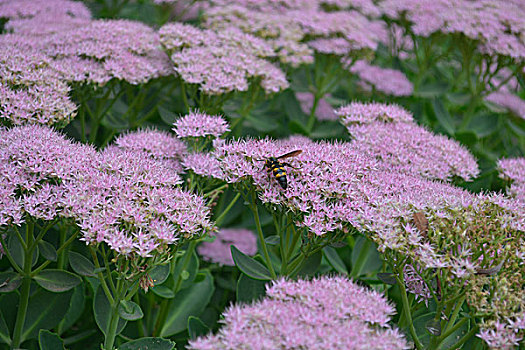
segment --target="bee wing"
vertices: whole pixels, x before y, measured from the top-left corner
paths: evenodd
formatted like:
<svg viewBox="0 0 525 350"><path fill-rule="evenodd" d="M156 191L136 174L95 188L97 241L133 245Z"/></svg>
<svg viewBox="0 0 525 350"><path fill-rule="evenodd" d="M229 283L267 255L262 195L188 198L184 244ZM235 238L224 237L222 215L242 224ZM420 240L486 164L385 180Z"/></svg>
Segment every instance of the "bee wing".
<svg viewBox="0 0 525 350"><path fill-rule="evenodd" d="M303 152L301 151L303 150L294 150L296 151L292 151L278 157L276 158L279 160L288 158L297 156L298 155Z"/></svg>

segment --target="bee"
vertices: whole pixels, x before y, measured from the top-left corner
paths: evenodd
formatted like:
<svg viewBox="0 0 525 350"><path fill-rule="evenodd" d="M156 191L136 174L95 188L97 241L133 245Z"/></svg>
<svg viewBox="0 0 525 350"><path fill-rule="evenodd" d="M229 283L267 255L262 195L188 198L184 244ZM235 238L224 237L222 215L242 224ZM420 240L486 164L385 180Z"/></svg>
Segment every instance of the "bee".
<svg viewBox="0 0 525 350"><path fill-rule="evenodd" d="M303 150L296 150L285 154L278 157L270 157L263 161L265 162L264 167L267 169L268 173L272 173L281 187L286 190L288 184L287 181L286 172L283 166L287 166L295 168L289 164L281 162L281 160L299 155Z"/></svg>

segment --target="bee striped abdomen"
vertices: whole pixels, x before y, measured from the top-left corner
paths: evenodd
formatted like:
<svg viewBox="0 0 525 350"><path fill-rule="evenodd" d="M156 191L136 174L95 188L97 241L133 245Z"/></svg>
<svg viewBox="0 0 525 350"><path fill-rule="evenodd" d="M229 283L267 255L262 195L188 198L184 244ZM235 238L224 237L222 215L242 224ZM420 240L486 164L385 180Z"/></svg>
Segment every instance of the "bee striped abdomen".
<svg viewBox="0 0 525 350"><path fill-rule="evenodd" d="M287 189L287 183L286 172L283 165L278 160L274 158L271 158L266 161L266 168L267 166L269 172L271 171L273 175L276 179L279 184L283 189Z"/></svg>

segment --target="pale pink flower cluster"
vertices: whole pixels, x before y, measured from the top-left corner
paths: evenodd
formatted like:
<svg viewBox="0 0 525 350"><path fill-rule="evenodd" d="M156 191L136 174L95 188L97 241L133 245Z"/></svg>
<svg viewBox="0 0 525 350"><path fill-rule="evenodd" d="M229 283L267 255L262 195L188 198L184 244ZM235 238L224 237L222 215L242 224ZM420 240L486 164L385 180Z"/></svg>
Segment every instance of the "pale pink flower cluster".
<svg viewBox="0 0 525 350"><path fill-rule="evenodd" d="M445 136L436 135L415 123L411 115L396 105L390 106L375 103L369 104L353 103L337 110L336 114L341 116L342 121L354 139L354 145L365 154L381 159L383 165L390 169L397 166L401 172L418 174L426 178L433 179L448 180L455 176L470 180L478 175L479 170L475 159L465 147Z"/></svg>
<svg viewBox="0 0 525 350"><path fill-rule="evenodd" d="M500 177L501 177L512 182L508 191L509 194L525 202L525 158L510 158L508 159L502 159L498 161L498 167L500 171Z"/></svg>
<svg viewBox="0 0 525 350"><path fill-rule="evenodd" d="M104 242L120 254L137 254L141 256L150 256L157 252L166 250L168 245L201 235L214 229L210 216L210 211L203 198L184 191L178 186L182 181L180 177L164 159L156 159L146 150L124 150L112 145L99 153L89 146L73 142L49 128L40 126L25 126L0 130L0 226L19 225L29 218L51 220L61 217L74 219L81 231L83 240L90 244Z"/></svg>
<svg viewBox="0 0 525 350"><path fill-rule="evenodd" d="M427 37L436 32L449 33L460 33L480 43L479 49L483 52L508 56L521 61L525 58L525 44L522 35L525 29L525 7L520 4L510 1L481 0L477 1L461 0L457 1L445 0L385 0L378 3L381 10L389 17L396 19L406 18L411 24L411 29L415 34Z"/></svg>
<svg viewBox="0 0 525 350"><path fill-rule="evenodd" d="M334 109L329 103L326 99L326 97L330 98L332 96L328 95L324 98L320 99L316 107L315 114L318 120L337 120L338 116L335 114ZM300 104L301 109L306 115L310 115L311 111L313 107L314 99L314 95L309 92L296 92L295 95Z"/></svg>
<svg viewBox="0 0 525 350"><path fill-rule="evenodd" d="M214 242L204 242L199 245L197 249L198 253L206 260L224 265L233 266L235 265L231 254L230 246L234 246L246 255L254 256L257 252L257 237L253 232L247 229L239 228L225 228L216 233Z"/></svg>
<svg viewBox="0 0 525 350"><path fill-rule="evenodd" d="M395 310L387 301L383 295L356 284L346 278L325 276L309 281L304 280L292 281L281 280L273 282L273 286L267 286L266 297L260 301L250 305L233 305L224 314L223 327L214 335L210 335L190 341L189 349L198 350L225 349L259 349L263 350L284 349L326 349L408 349L408 345L401 332L390 327L388 323Z"/></svg>
<svg viewBox="0 0 525 350"><path fill-rule="evenodd" d="M364 60L358 60L351 65L348 70L360 78L359 85L367 91L372 91L372 89L383 93L387 95L398 96L410 96L413 92L413 84L408 79L404 73L400 71L388 68L384 68L372 65ZM348 65L349 61L347 60L343 60L343 64Z"/></svg>
<svg viewBox="0 0 525 350"><path fill-rule="evenodd" d="M182 139L185 138L210 137L218 137L230 130L227 121L222 117L217 115L215 116L210 115L196 111L191 111L190 113L176 120L173 125L174 125L173 131L176 133L177 137Z"/></svg>
<svg viewBox="0 0 525 350"><path fill-rule="evenodd" d="M525 120L525 100L521 98L515 94L509 91L501 90L503 91L499 91L493 92L484 99L489 102L493 103L505 109L511 113Z"/></svg>
<svg viewBox="0 0 525 350"><path fill-rule="evenodd" d="M519 346L519 344L523 337L519 332L525 329L525 316L521 316L515 320L510 320L507 322L496 321L492 327L488 328L482 328L477 335L480 338L484 340L491 349L508 350L512 350Z"/></svg>
<svg viewBox="0 0 525 350"><path fill-rule="evenodd" d="M346 55L361 50L375 50L379 42L386 42L387 34L384 22L368 18L365 14L379 15L379 11L371 1L340 1L336 2L313 0L289 2L284 3L271 1L243 1L234 3L217 0L211 2L211 6L205 10L205 25L210 28L224 28L233 26L243 31L265 39L275 50L281 62L297 67L302 64L313 62L314 50L326 54Z"/></svg>
<svg viewBox="0 0 525 350"><path fill-rule="evenodd" d="M232 27L215 30L203 30L183 23L171 23L162 27L159 32L162 44L170 54L176 72L186 83L197 84L202 91L210 95L218 95L234 91L247 91L252 81L260 79L260 85L266 93L274 93L287 88L289 85L284 72L270 61L275 54L271 46L262 40Z"/></svg>
<svg viewBox="0 0 525 350"><path fill-rule="evenodd" d="M179 173L183 172L181 164L181 159L187 152L185 143L173 135L165 131L161 131L153 129L146 129L138 131L122 134L113 143L118 147L125 150L140 152L144 152L148 154L153 158L159 161L163 161L176 172Z"/></svg>

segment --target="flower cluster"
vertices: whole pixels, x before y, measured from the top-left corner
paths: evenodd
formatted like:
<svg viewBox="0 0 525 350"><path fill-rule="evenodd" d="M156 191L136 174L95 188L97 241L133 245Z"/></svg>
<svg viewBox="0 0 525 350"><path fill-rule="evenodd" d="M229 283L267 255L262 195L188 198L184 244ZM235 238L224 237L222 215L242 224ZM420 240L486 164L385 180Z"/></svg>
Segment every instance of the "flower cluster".
<svg viewBox="0 0 525 350"><path fill-rule="evenodd" d="M513 159L503 159L499 160L498 165L499 170L500 168L500 176L507 180L512 181L511 185L508 191L509 194L525 202L525 158L515 158Z"/></svg>
<svg viewBox="0 0 525 350"><path fill-rule="evenodd" d="M72 142L53 130L43 126L25 126L0 130L0 225L20 225L28 215L35 219L50 220L60 217L73 218L80 228L85 242L105 242L120 254L136 253L142 256L150 256L155 251L163 251L168 244L175 243L183 238L190 238L213 229L209 209L202 198L183 191L177 186L182 180L163 159L155 159L149 152L138 150L124 150L112 145L100 153L90 146Z"/></svg>
<svg viewBox="0 0 525 350"><path fill-rule="evenodd" d="M245 254L254 256L257 251L257 238L252 231L245 229L238 229L233 228L229 229L221 229L215 236L215 241L211 242L202 242L197 249L198 253L206 260L230 266L234 266L234 262L231 253L230 246L233 245Z"/></svg>
<svg viewBox="0 0 525 350"><path fill-rule="evenodd" d="M324 98L320 99L316 107L315 114L318 120L337 120L337 116L334 111L333 107L330 105L326 99L326 97L331 97L328 95ZM296 92L295 96L299 102L302 110L305 114L309 115L313 107L314 101L314 95L309 92Z"/></svg>
<svg viewBox="0 0 525 350"><path fill-rule="evenodd" d="M16 125L27 124L45 124L49 125L60 124L67 124L75 115L76 107L69 98L69 87L61 79L52 67L52 60L38 50L25 47L19 43L20 38L13 35L1 35L0 40L0 119L10 124Z"/></svg>
<svg viewBox="0 0 525 350"><path fill-rule="evenodd" d="M190 84L197 84L204 93L211 95L218 95L234 91L247 91L252 79L260 79L260 85L268 93L274 93L289 87L284 72L267 60L275 55L273 49L262 40L234 28L224 28L220 30L202 30L190 25L178 23L173 23L163 26L160 30L161 42L170 54L177 73L186 82Z"/></svg>
<svg viewBox="0 0 525 350"><path fill-rule="evenodd" d="M374 6L372 2L349 1L345 3L341 2L328 2L315 0L291 2L287 3L270 1L244 1L233 4L219 0L211 2L211 6L205 10L206 26L210 28L225 28L233 26L245 32L262 38L272 45L282 62L296 66L301 64L313 62L313 51L330 54L343 55L365 49L375 50L378 43L386 41L387 33L383 22L370 19L357 10L362 10L370 14ZM331 12L325 9L332 8ZM380 13L375 11L376 15Z"/></svg>
<svg viewBox="0 0 525 350"><path fill-rule="evenodd" d="M495 104L505 109L519 117L525 119L525 101L514 93L507 91L497 91L488 95L485 99L487 101Z"/></svg>
<svg viewBox="0 0 525 350"><path fill-rule="evenodd" d="M82 178L84 173L93 167L97 156L95 151L92 147L71 142L62 135L46 127L33 125L0 130L0 226L7 225L21 225L26 219L27 214L35 219L52 220L60 214L62 208L60 203L64 200L65 192L64 188L65 184Z"/></svg>
<svg viewBox="0 0 525 350"><path fill-rule="evenodd" d="M183 157L182 164L186 170L190 170L194 173L201 176L214 178L217 179L224 179L224 174L221 168L218 160L212 154L204 153L188 153Z"/></svg>
<svg viewBox="0 0 525 350"><path fill-rule="evenodd" d="M153 158L159 161L165 161L174 171L178 173L182 172L181 159L186 153L186 144L171 134L165 131L160 131L152 129L146 129L121 135L115 140L114 144L121 149L138 152L144 152L148 154Z"/></svg>
<svg viewBox="0 0 525 350"><path fill-rule="evenodd" d="M453 176L459 176L466 180L476 177L479 171L474 157L459 143L444 136L434 134L413 122L409 113L396 106L386 106L379 104L367 104L353 103L336 111L337 114L341 116L343 124L347 126L349 132L355 140L353 145L364 153L380 159L387 168L397 167L401 172L418 174L430 179L448 180ZM390 110L393 114L389 115Z"/></svg>
<svg viewBox="0 0 525 350"><path fill-rule="evenodd" d="M359 60L355 62L348 68L350 72L357 75L360 79L359 84L364 90L369 91L373 89L388 95L397 96L408 96L413 94L413 85L401 71L387 68L383 68L369 64L367 61ZM350 60L344 60L344 64L348 65Z"/></svg>
<svg viewBox="0 0 525 350"><path fill-rule="evenodd" d="M525 59L525 43L522 36L525 26L523 19L525 15L525 9L522 4L510 1L498 1L488 0L474 1L462 0L458 1L442 0L422 0L418 1L404 0L384 0L378 5L386 16L396 19L407 18L411 23L411 30L417 35L428 37L434 32L451 33L461 33L467 37L480 42L480 51L507 56L520 60Z"/></svg>
<svg viewBox="0 0 525 350"><path fill-rule="evenodd" d="M219 137L220 136L229 130L229 124L220 116L213 116L198 112L199 111L193 111L175 121L173 130L179 138L215 137Z"/></svg>
<svg viewBox="0 0 525 350"><path fill-rule="evenodd" d="M396 329L389 328L388 322L395 309L388 303L383 295L360 286L343 277L325 277L309 281L302 280L294 281L279 280L267 289L265 299L250 305L233 305L224 314L224 325L217 334L190 341L189 348L194 350L251 348L256 349L400 349L408 349L408 345L402 334Z"/></svg>

